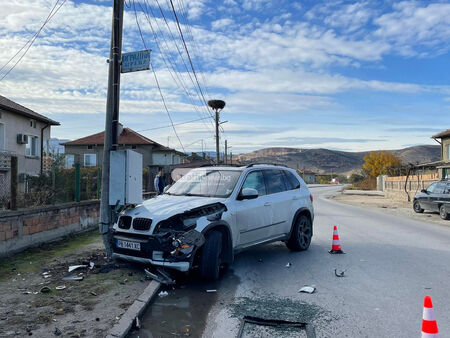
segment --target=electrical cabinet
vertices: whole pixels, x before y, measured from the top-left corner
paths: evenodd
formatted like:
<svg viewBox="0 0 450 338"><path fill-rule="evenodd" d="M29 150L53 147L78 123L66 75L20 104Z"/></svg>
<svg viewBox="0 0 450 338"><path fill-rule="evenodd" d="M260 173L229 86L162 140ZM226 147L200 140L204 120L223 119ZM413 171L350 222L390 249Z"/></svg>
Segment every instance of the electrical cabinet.
<svg viewBox="0 0 450 338"><path fill-rule="evenodd" d="M109 191L109 205L119 205L138 204L142 203L142 181L143 169L142 154L136 152L131 150L119 150L110 152L110 168Z"/></svg>

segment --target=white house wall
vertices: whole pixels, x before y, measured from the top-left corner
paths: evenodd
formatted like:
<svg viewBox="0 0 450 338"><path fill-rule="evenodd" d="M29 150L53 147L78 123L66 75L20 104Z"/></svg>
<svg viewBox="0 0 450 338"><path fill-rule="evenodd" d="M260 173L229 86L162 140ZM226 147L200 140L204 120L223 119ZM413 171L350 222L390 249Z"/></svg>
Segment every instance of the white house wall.
<svg viewBox="0 0 450 338"><path fill-rule="evenodd" d="M25 173L31 175L35 175L39 174L41 161L40 162L41 154L40 144L41 140L41 130L46 124L42 122L36 121L35 128L29 124L31 119L23 116L0 109L1 115L0 121L4 126L4 149L1 149L0 151L5 151L13 153L13 155L18 157L18 169L19 173ZM25 156L25 144L21 144L17 143L17 134L24 134L38 137L38 153L36 157ZM47 143L50 138L50 125L44 131L44 144Z"/></svg>

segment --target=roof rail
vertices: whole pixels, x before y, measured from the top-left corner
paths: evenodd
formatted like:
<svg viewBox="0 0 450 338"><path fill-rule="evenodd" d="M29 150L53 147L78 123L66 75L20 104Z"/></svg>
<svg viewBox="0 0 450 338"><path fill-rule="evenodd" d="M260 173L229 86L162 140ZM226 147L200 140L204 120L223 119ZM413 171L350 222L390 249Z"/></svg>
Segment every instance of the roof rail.
<svg viewBox="0 0 450 338"><path fill-rule="evenodd" d="M264 162L253 162L255 163L251 163L246 166L246 168L248 168L252 167L256 165L265 165L282 166L287 168L289 167L283 164L276 163Z"/></svg>

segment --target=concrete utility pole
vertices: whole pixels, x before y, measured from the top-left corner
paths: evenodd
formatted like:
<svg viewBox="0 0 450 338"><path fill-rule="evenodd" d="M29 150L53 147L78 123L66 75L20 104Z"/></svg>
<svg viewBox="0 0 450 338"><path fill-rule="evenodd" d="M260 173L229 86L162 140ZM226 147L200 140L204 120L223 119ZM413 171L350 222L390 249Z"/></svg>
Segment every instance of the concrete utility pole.
<svg viewBox="0 0 450 338"><path fill-rule="evenodd" d="M230 165L232 165L233 164L232 159L232 151L230 151Z"/></svg>
<svg viewBox="0 0 450 338"><path fill-rule="evenodd" d="M113 0L113 9L110 54L109 61L108 87L106 111L104 148L102 170L102 184L99 229L103 237L103 240L108 257L111 257L112 251L112 235L110 230L113 219L112 209L109 205L109 188L110 166L110 150L117 150L118 146L119 103L120 99L120 67L122 47L122 34L123 22L124 0Z"/></svg>
<svg viewBox="0 0 450 338"><path fill-rule="evenodd" d="M220 164L220 159L219 138L219 131L220 117L219 113L225 106L225 102L221 100L211 100L207 102L209 103L208 104L215 112L215 130L216 150L216 164Z"/></svg>
<svg viewBox="0 0 450 338"><path fill-rule="evenodd" d="M227 155L227 140L225 140L225 145L224 160L224 164L227 164L228 160Z"/></svg>
<svg viewBox="0 0 450 338"><path fill-rule="evenodd" d="M220 162L220 157L219 138L219 123L220 117L219 112L217 109L215 112L215 132L216 150L216 164L219 164Z"/></svg>

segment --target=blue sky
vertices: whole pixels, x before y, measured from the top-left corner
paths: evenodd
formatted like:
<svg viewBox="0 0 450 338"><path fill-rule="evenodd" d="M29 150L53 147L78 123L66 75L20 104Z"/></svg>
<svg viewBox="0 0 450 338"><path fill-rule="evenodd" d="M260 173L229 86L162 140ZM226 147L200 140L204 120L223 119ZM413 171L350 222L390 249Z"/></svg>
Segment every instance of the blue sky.
<svg viewBox="0 0 450 338"><path fill-rule="evenodd" d="M189 0L173 0L206 99L223 99L228 103L222 114L222 120L230 121L223 125L222 140L226 138L234 153L274 146L313 148L319 147L352 151L395 149L418 144L436 144L429 136L450 127L450 3L446 1L385 1ZM105 61L108 55L111 23L112 0L67 1L46 26L25 57L0 84L0 93L36 111L61 122L61 126L53 128L52 137L73 139L103 130L108 66ZM168 2L163 0L127 0L124 22L123 52L144 49L136 22L134 7L147 47L152 49L152 62L169 110L176 124L208 116L182 63L187 61ZM122 74L121 114L120 121L136 131L167 126L169 122L151 71ZM0 18L0 65L4 64L30 37L40 26L57 0L14 0L3 4ZM186 151L200 151L202 138L208 150L214 150L212 121L206 120L177 126L178 133ZM146 136L161 143L182 150L172 128L161 128L142 132ZM151 27L157 34L161 50L155 42ZM168 27L160 14L159 3L168 22ZM183 60L178 53L177 47L182 51Z"/></svg>

